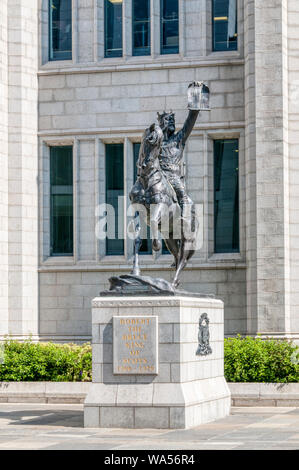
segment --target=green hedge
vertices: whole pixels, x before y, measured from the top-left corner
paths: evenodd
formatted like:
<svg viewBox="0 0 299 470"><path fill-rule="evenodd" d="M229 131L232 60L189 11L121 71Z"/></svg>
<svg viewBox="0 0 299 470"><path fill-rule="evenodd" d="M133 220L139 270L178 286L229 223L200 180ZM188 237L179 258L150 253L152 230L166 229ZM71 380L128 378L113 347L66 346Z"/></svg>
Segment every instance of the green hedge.
<svg viewBox="0 0 299 470"><path fill-rule="evenodd" d="M91 381L91 367L92 357L90 344L79 345L71 344L67 344L59 345L51 343L33 343L30 341L21 342L13 341L6 341L4 345L4 360L0 367L0 381L55 381L59 382L66 381Z"/></svg>
<svg viewBox="0 0 299 470"><path fill-rule="evenodd" d="M90 344L79 345L69 344L59 345L52 343L33 343L29 340L23 343L15 341L6 341L4 345L4 361L0 366L0 381L91 381L91 367L92 357ZM299 349L290 342L284 341L255 339L250 337L243 338L239 336L235 338L229 338L224 340L224 353L225 359L224 363L225 377L228 382L299 382Z"/></svg>
<svg viewBox="0 0 299 470"><path fill-rule="evenodd" d="M247 337L243 338L239 337L225 339L224 344L224 369L227 382L255 382L276 383L299 382L299 348L290 342L284 340L280 341L276 340Z"/></svg>

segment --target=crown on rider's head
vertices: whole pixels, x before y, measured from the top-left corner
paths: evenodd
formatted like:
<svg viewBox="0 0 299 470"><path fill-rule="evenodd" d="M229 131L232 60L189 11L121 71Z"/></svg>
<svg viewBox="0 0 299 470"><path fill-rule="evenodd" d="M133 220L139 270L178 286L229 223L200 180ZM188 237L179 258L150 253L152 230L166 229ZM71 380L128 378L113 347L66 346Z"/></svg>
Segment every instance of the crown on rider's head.
<svg viewBox="0 0 299 470"><path fill-rule="evenodd" d="M158 120L159 124L163 124L164 117L167 116L172 116L174 119L175 113L174 114L172 110L170 112L166 112L164 109L163 113L159 114L161 113L157 112Z"/></svg>

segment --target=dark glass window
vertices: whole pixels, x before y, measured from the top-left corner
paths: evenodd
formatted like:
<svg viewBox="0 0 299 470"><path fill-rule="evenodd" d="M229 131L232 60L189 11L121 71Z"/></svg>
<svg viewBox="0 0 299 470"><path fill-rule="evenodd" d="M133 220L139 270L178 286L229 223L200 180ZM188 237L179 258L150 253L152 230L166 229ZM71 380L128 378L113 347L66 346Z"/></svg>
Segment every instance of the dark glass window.
<svg viewBox="0 0 299 470"><path fill-rule="evenodd" d="M49 0L49 60L68 60L72 59L72 0Z"/></svg>
<svg viewBox="0 0 299 470"><path fill-rule="evenodd" d="M73 167L72 146L65 146L63 147L50 147L50 234L50 254L57 256L68 255L73 255Z"/></svg>
<svg viewBox="0 0 299 470"><path fill-rule="evenodd" d="M122 57L122 0L105 0L105 57Z"/></svg>
<svg viewBox="0 0 299 470"><path fill-rule="evenodd" d="M160 26L161 30L161 54L174 54L179 52L179 21L178 0L160 0L160 14L161 22Z"/></svg>
<svg viewBox="0 0 299 470"><path fill-rule="evenodd" d="M147 239L143 238L142 243L140 249L140 253L145 254L152 254L152 248L150 236L150 227L147 226ZM136 181L137 177L137 164L139 153L140 147L140 143L135 143L133 144L134 158L134 182Z"/></svg>
<svg viewBox="0 0 299 470"><path fill-rule="evenodd" d="M239 252L239 195L238 172L238 139L231 140L214 140L214 224L215 232L214 236L215 244L215 253L224 253Z"/></svg>
<svg viewBox="0 0 299 470"><path fill-rule="evenodd" d="M115 218L114 222L115 226L115 239L106 238L106 255L124 255L124 242L123 238L118 238L120 234L118 232L118 218L123 218L123 214L119 212L118 198L124 195L124 174L123 151L123 144L106 144L106 203L111 205L114 209ZM106 214L108 215L107 224L109 224L109 212Z"/></svg>
<svg viewBox="0 0 299 470"><path fill-rule="evenodd" d="M170 251L168 249L164 240L162 240L162 254L170 254Z"/></svg>
<svg viewBox="0 0 299 470"><path fill-rule="evenodd" d="M213 18L213 51L218 51L237 50L238 46L237 33L237 0L213 0L213 10L212 14Z"/></svg>
<svg viewBox="0 0 299 470"><path fill-rule="evenodd" d="M133 9L132 16L133 38L133 56L137 56L150 55L150 0L132 0L132 5Z"/></svg>

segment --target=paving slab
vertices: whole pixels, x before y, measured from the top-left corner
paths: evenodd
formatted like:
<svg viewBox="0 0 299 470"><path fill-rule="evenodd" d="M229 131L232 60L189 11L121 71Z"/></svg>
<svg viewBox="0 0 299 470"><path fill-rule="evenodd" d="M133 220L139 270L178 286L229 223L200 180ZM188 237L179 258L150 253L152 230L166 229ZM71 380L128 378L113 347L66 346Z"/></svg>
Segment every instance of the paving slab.
<svg viewBox="0 0 299 470"><path fill-rule="evenodd" d="M18 404L0 403L0 450L17 449L26 449L71 450L75 449L90 450L199 450L226 450L235 449L239 450L288 449L292 450L299 449L299 409L292 407L254 407L250 408L238 407L233 407L230 416L189 430L138 429L94 428L83 428L83 405L65 404Z"/></svg>

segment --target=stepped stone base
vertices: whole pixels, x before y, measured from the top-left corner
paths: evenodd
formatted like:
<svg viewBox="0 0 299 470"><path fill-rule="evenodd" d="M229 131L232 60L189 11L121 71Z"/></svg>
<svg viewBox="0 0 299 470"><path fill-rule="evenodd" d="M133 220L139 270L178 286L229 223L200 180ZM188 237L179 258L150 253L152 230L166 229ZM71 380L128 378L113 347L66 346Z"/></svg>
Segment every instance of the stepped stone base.
<svg viewBox="0 0 299 470"><path fill-rule="evenodd" d="M230 410L230 391L224 378L223 353L223 302L210 298L186 297L111 297L95 298L92 303L93 341L93 380L84 404L84 427L149 428L191 428L227 416ZM113 317L117 317L114 324L122 319L122 323L145 319L157 319L158 323L157 374L145 373L115 373L115 356L113 359L113 341L122 341L122 337L113 332ZM200 339L207 341L209 329L209 343L212 353L205 355L197 355L199 350L199 321L204 313L208 315L209 323ZM119 360L128 361L127 356Z"/></svg>

